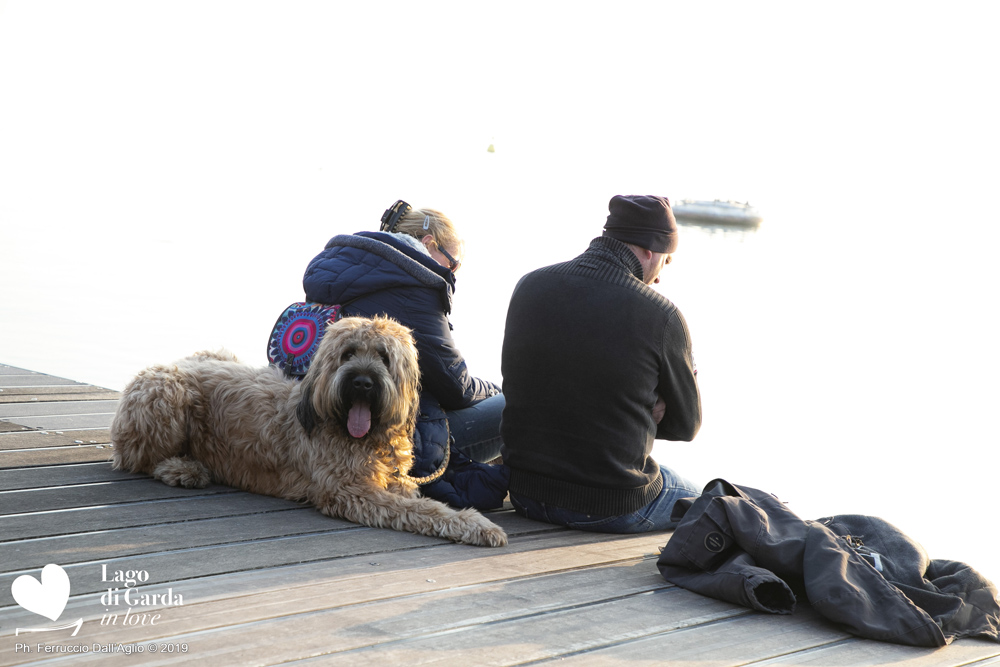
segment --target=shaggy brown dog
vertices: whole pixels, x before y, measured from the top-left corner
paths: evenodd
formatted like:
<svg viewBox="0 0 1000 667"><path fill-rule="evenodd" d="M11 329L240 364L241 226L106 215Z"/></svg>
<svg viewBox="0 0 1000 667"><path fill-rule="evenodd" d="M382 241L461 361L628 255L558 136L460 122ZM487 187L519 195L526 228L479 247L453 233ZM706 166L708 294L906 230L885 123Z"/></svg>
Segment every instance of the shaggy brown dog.
<svg viewBox="0 0 1000 667"><path fill-rule="evenodd" d="M126 388L111 427L114 468L151 474L168 485L202 488L212 481L256 493L310 502L323 513L373 527L386 527L478 545L501 546L506 544L506 533L473 509L455 510L437 501L419 496L416 483L406 475L412 464L412 439L419 403L419 374L416 349L408 329L388 318L352 318L341 319L327 330L307 375L301 382L284 378L278 369L248 367L227 354L200 353L171 365L157 365L140 372Z"/></svg>

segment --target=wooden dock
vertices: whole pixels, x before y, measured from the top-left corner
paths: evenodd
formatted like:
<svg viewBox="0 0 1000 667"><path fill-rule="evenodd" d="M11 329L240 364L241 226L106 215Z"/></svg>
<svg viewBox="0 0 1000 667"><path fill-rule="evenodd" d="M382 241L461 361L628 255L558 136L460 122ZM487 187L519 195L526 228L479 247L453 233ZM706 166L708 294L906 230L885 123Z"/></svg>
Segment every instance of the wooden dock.
<svg viewBox="0 0 1000 667"><path fill-rule="evenodd" d="M215 485L198 491L168 487L150 478L111 470L109 429L118 393L0 364L0 666L36 663L115 665L194 663L218 666L305 663L321 665L522 665L555 661L591 665L853 665L1000 666L1000 645L981 640L962 640L940 650L910 648L856 638L821 619L804 605L792 616L769 616L691 593L663 581L654 562L669 533L617 536L575 532L523 519L508 508L489 515L509 532L509 546L495 549L457 545L439 539L365 527L324 517L308 506ZM62 565L71 583L69 602L55 621L18 606L10 588L21 574L39 578L48 563Z"/></svg>

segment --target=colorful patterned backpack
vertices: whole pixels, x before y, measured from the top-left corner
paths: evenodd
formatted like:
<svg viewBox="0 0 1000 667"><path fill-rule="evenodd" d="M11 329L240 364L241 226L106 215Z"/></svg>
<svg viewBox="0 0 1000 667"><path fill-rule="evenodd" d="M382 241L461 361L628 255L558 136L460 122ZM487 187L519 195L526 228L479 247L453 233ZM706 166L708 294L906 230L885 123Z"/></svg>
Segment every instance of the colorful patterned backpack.
<svg viewBox="0 0 1000 667"><path fill-rule="evenodd" d="M295 302L284 310L275 323L268 341L267 354L270 365L281 368L288 377L301 378L306 374L328 326L341 318L342 305L330 305L312 302Z"/></svg>

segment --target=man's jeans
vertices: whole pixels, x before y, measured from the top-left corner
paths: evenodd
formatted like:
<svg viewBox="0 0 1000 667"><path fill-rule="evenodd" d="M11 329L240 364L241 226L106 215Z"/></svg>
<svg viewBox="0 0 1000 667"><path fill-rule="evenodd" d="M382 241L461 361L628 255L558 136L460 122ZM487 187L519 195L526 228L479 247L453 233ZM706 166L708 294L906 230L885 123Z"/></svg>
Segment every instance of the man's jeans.
<svg viewBox="0 0 1000 667"><path fill-rule="evenodd" d="M633 513L615 516L590 515L560 508L511 493L510 499L516 511L530 519L546 522L580 530L609 533L640 533L654 531L672 530L676 525L671 519L671 513L676 502L680 498L701 496L701 491L695 485L661 464L660 468L664 484L660 494L646 506Z"/></svg>
<svg viewBox="0 0 1000 667"><path fill-rule="evenodd" d="M455 442L455 447L474 461L487 462L499 456L502 440L499 432L501 417L505 404L504 394L500 393L466 408L446 412L450 433Z"/></svg>

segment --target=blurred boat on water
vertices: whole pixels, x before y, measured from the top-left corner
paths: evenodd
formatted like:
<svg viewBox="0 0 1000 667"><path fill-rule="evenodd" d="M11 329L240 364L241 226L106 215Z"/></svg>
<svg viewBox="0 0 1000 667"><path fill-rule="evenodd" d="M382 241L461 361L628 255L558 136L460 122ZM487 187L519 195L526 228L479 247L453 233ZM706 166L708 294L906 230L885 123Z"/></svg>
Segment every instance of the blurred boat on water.
<svg viewBox="0 0 1000 667"><path fill-rule="evenodd" d="M746 227L756 227L760 225L763 219L757 210L748 203L718 200L682 200L671 207L678 222L699 224L728 225Z"/></svg>

